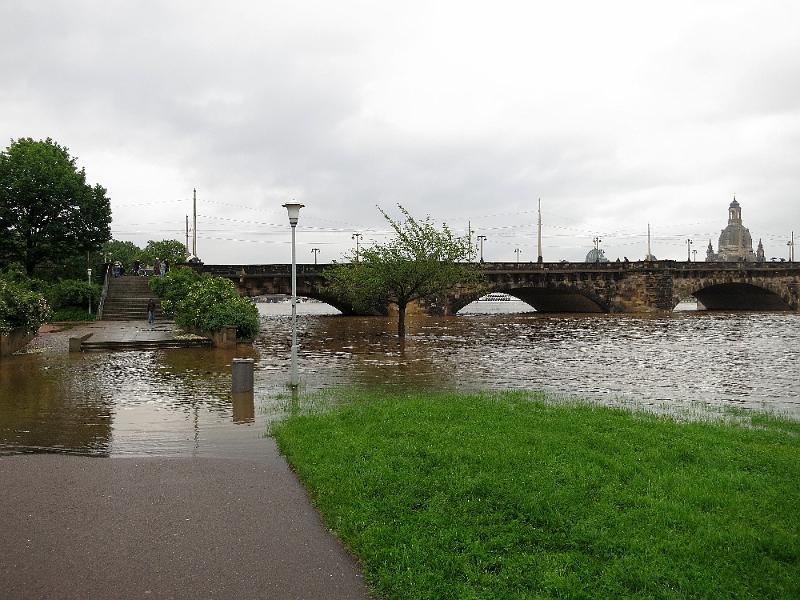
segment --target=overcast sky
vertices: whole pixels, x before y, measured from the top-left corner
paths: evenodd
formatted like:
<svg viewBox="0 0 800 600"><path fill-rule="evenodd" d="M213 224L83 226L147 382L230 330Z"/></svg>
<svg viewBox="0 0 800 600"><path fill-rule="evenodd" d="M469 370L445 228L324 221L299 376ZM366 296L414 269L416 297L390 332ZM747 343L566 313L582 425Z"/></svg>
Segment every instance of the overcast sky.
<svg viewBox="0 0 800 600"><path fill-rule="evenodd" d="M288 220L281 204L292 199L305 203L298 229L298 261L312 262L311 248L320 248L320 262L339 258L353 245L352 232L364 232L364 241L382 239L387 227L375 205L397 215L396 204L460 231L486 235L486 260L536 259L536 203L542 198L544 260L582 260L597 235L609 257L644 258L648 222L657 258L686 259L688 237L703 258L710 237L715 247L734 193L755 241L762 237L768 257L785 255L791 230L800 237L800 1L758 1L502 2L250 1L202 2L0 0L0 137L5 148L11 139L52 137L76 155L90 182L107 186L113 209L113 237L144 245L148 239L182 239L194 187L198 196L198 254L206 263L262 263L290 261Z"/></svg>

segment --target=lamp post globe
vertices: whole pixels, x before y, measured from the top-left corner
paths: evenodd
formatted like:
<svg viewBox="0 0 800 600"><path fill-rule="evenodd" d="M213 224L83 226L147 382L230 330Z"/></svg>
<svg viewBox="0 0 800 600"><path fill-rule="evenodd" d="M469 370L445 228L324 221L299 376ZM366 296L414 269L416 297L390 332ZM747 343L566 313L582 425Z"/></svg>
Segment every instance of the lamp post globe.
<svg viewBox="0 0 800 600"><path fill-rule="evenodd" d="M291 361L290 372L290 386L295 388L299 385L297 335L296 316L297 293L296 284L296 257L295 234L296 227L298 222L300 209L305 206L300 203L292 202L281 205L287 209L291 230L291 244L292 260L291 283L291 304L292 314L291 318L292 326Z"/></svg>

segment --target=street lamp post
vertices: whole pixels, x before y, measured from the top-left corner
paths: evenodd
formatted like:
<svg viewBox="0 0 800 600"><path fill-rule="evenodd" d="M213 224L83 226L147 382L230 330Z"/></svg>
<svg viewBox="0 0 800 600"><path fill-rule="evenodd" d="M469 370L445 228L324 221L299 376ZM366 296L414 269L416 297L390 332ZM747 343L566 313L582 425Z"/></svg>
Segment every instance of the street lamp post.
<svg viewBox="0 0 800 600"><path fill-rule="evenodd" d="M695 249L693 249L692 252L694 262L696 262L696 258L697 250Z"/></svg>
<svg viewBox="0 0 800 600"><path fill-rule="evenodd" d="M690 263L691 261L691 246L694 242L690 239L687 239L687 259Z"/></svg>
<svg viewBox="0 0 800 600"><path fill-rule="evenodd" d="M314 255L314 264L317 265L317 256L320 251L320 249L318 248L312 248L311 251Z"/></svg>
<svg viewBox="0 0 800 600"><path fill-rule="evenodd" d="M790 262L794 262L794 232L792 232L791 236L791 240L787 242L787 246L789 247L789 256L788 258Z"/></svg>
<svg viewBox="0 0 800 600"><path fill-rule="evenodd" d="M91 287L92 280L91 278L92 274L92 270L91 268L87 268L87 270L88 282ZM91 294L89 294L89 313L91 316L92 312L92 309Z"/></svg>
<svg viewBox="0 0 800 600"><path fill-rule="evenodd" d="M480 262L482 263L484 262L483 253L483 245L484 241L488 238L484 235L478 235L477 238L479 242L480 246Z"/></svg>
<svg viewBox="0 0 800 600"><path fill-rule="evenodd" d="M293 202L282 205L287 209L291 230L292 269L291 274L291 298L292 316L291 314L292 328L291 360L290 375L290 386L296 388L299 384L299 380L297 360L298 351L297 344L296 307L297 302L296 261L295 232L299 216L299 210L305 206L302 204Z"/></svg>
<svg viewBox="0 0 800 600"><path fill-rule="evenodd" d="M351 239L354 239L356 242L356 250L355 259L357 263L359 260L359 255L360 249L359 242L361 237L363 237L363 234L357 232L352 234Z"/></svg>
<svg viewBox="0 0 800 600"><path fill-rule="evenodd" d="M521 249L517 248L513 251L516 253L516 262L519 263L519 259L521 251Z"/></svg>
<svg viewBox="0 0 800 600"><path fill-rule="evenodd" d="M602 239L597 236L592 239L593 240L595 247L596 252L595 255L596 262L600 262L600 251L599 246L602 241Z"/></svg>

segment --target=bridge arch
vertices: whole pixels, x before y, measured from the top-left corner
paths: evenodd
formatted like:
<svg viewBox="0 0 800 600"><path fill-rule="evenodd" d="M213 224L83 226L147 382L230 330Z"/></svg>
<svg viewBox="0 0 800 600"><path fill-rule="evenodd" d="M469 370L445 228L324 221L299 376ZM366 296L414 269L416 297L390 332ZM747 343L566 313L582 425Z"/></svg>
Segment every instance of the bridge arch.
<svg viewBox="0 0 800 600"><path fill-rule="evenodd" d="M537 312L552 313L563 312L590 313L611 312L611 308L605 300L596 294L590 289L564 285L556 285L545 287L518 287L510 285L508 286L494 286L490 289L478 293L457 297L455 303L450 307L452 314L456 314L463 307L476 300L481 296L491 292L500 292L508 294L532 306Z"/></svg>
<svg viewBox="0 0 800 600"><path fill-rule="evenodd" d="M693 296L708 310L751 311L778 311L791 310L791 298L779 287L773 285L769 282L756 282L750 283L719 280L709 280L686 286L680 286L682 290L676 288L673 298L673 303L676 307L682 297Z"/></svg>

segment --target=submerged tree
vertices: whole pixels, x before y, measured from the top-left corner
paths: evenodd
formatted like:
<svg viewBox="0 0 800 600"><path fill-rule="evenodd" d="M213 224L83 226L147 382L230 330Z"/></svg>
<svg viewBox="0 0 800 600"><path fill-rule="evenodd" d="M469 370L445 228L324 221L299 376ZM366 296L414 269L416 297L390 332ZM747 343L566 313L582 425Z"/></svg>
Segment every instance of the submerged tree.
<svg viewBox="0 0 800 600"><path fill-rule="evenodd" d="M337 264L325 272L326 279L334 292L358 310L365 310L388 305L396 305L398 312L398 336L405 338L405 319L407 306L413 301L429 298L461 284L476 283L481 277L475 265L465 262L473 257L474 251L467 237L454 234L445 223L438 229L428 216L423 222L413 218L406 209L398 205L404 218L397 222L379 208L395 233L389 241L361 248L357 256L353 252L348 256L350 262Z"/></svg>
<svg viewBox="0 0 800 600"><path fill-rule="evenodd" d="M76 159L70 156L67 148L59 145L50 139L36 141L30 138L19 138L0 154L0 261L7 263L19 261L30 275L37 265L50 261L60 261L68 257L99 249L110 237L111 210L105 187L98 185L92 186L86 183L85 171L76 167Z"/></svg>

